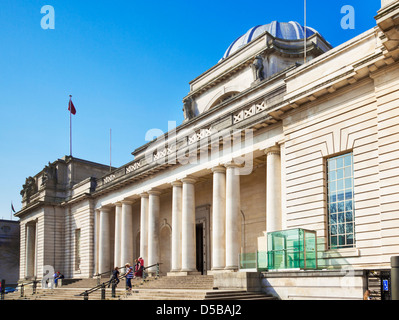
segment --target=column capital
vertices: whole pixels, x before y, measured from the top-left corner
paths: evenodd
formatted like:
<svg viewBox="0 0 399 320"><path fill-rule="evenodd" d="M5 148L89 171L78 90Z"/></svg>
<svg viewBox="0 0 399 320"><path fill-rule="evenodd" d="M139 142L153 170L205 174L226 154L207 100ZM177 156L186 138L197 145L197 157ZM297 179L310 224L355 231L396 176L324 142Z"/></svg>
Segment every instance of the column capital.
<svg viewBox="0 0 399 320"><path fill-rule="evenodd" d="M158 196L162 193L161 192L159 189L154 189L156 188L152 189L147 192L149 195L153 195Z"/></svg>
<svg viewBox="0 0 399 320"><path fill-rule="evenodd" d="M280 147L279 145L275 145L273 146L268 148L264 150L264 153L267 155L274 154L278 154L279 156L280 152Z"/></svg>
<svg viewBox="0 0 399 320"><path fill-rule="evenodd" d="M149 196L150 195L146 192L144 192L140 194L140 198L148 198Z"/></svg>
<svg viewBox="0 0 399 320"><path fill-rule="evenodd" d="M117 207L121 207L122 205L122 201L119 201L115 203L116 208Z"/></svg>
<svg viewBox="0 0 399 320"><path fill-rule="evenodd" d="M182 184L183 183L193 184L198 180L195 177L191 176L187 176L181 179Z"/></svg>
<svg viewBox="0 0 399 320"><path fill-rule="evenodd" d="M107 205L108 206L103 206L97 209L98 211L109 212L111 208Z"/></svg>
<svg viewBox="0 0 399 320"><path fill-rule="evenodd" d="M119 202L123 205L131 205L135 202L132 200L123 200Z"/></svg>
<svg viewBox="0 0 399 320"><path fill-rule="evenodd" d="M211 167L212 172L225 173L226 171L226 167L219 165L220 166L216 166L212 168Z"/></svg>
<svg viewBox="0 0 399 320"><path fill-rule="evenodd" d="M233 161L228 161L230 162L227 162L224 164L225 168L239 168L243 166L242 164L239 164Z"/></svg>
<svg viewBox="0 0 399 320"><path fill-rule="evenodd" d="M182 182L177 180L178 181L176 181L171 182L171 184L174 188L176 186L177 187L181 187L182 186Z"/></svg>

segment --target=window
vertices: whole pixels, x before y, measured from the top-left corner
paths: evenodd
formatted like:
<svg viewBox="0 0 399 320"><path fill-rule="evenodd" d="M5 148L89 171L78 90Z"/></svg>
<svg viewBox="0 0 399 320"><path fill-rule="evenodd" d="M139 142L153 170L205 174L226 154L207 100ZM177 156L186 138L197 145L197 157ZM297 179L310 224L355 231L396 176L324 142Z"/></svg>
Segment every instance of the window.
<svg viewBox="0 0 399 320"><path fill-rule="evenodd" d="M354 202L353 173L353 153L350 153L338 156L327 159L327 193L328 197L327 201L329 248L333 249L349 247L354 247L355 243L354 234Z"/></svg>
<svg viewBox="0 0 399 320"><path fill-rule="evenodd" d="M81 247L81 231L80 229L76 229L75 232L75 270L80 270L81 256L81 250L80 245Z"/></svg>

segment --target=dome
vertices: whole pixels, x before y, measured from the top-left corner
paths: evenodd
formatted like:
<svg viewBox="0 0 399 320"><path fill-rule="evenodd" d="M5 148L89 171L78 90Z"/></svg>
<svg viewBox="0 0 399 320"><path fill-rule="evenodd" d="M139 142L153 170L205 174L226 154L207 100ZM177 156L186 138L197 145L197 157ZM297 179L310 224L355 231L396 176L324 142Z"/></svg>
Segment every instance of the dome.
<svg viewBox="0 0 399 320"><path fill-rule="evenodd" d="M226 58L230 55L238 50L266 31L274 37L277 38L287 40L297 40L304 39L304 27L297 22L292 21L288 22L280 22L274 21L268 24L256 26L250 29L243 35L236 39L228 48L223 56L222 60ZM307 26L306 29L306 39L317 32L317 31Z"/></svg>

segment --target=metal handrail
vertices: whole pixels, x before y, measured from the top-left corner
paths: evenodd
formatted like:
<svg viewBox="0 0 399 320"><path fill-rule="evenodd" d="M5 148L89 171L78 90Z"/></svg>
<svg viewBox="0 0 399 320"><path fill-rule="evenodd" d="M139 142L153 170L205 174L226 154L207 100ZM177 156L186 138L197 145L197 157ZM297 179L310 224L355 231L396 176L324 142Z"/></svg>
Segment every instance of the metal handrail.
<svg viewBox="0 0 399 320"><path fill-rule="evenodd" d="M97 285L96 286L81 293L75 296L84 296L84 300L88 300L89 294L90 294L100 289L102 289L103 290L101 298L103 301L105 298L105 287L108 285L113 284L113 289L112 287L113 292L113 296L114 298L115 283L114 279L111 279ZM159 274L159 265L163 263L157 263L143 268L143 280L144 278L144 271L152 267L157 266L157 277ZM95 276L106 274L112 272L112 270L110 271L104 272L100 274L96 274ZM118 279L122 279L126 277L126 274L123 275L119 277L118 278Z"/></svg>
<svg viewBox="0 0 399 320"><path fill-rule="evenodd" d="M20 297L23 297L24 295L24 287L31 284L33 285L32 288L32 295L35 294L36 294L37 284L39 281L36 279L33 280L25 283L23 282L19 284L18 284L16 288L20 287Z"/></svg>

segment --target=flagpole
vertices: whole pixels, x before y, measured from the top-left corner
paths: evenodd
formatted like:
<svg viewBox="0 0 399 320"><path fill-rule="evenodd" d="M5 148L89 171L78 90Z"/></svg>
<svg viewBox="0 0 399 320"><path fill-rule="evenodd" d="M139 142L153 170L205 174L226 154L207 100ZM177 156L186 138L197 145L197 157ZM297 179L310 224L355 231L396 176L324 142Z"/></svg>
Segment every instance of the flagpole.
<svg viewBox="0 0 399 320"><path fill-rule="evenodd" d="M306 16L306 0L304 0L304 63L306 63L306 58L307 54L306 49L307 51L307 40L306 33L307 35L306 28L306 23L307 25Z"/></svg>
<svg viewBox="0 0 399 320"><path fill-rule="evenodd" d="M111 142L112 144L111 135L112 131L110 127L110 172L112 171L112 165L111 167L112 161L111 163L112 159L112 148L111 146L112 146Z"/></svg>
<svg viewBox="0 0 399 320"><path fill-rule="evenodd" d="M71 106L69 112L70 110L70 155L72 158L72 116L71 118L72 113L72 109ZM70 102L71 100L72 95L68 95L70 96Z"/></svg>

